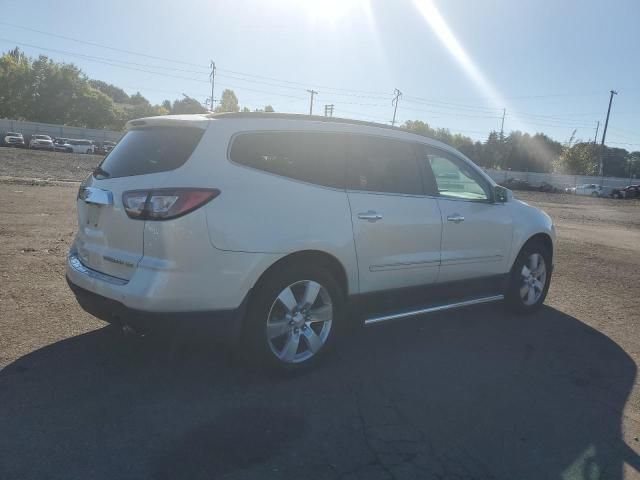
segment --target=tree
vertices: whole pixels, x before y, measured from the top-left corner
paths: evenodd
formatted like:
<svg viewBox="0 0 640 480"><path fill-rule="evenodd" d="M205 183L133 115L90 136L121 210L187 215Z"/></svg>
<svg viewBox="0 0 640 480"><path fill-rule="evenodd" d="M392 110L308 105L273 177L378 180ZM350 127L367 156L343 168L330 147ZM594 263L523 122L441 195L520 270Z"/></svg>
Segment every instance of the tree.
<svg viewBox="0 0 640 480"><path fill-rule="evenodd" d="M274 108L270 105L266 105L264 109L264 112L273 113L275 112Z"/></svg>
<svg viewBox="0 0 640 480"><path fill-rule="evenodd" d="M171 114L194 114L207 113L207 111L197 100L190 97L186 97L179 100L174 101L173 106L171 109Z"/></svg>
<svg viewBox="0 0 640 480"><path fill-rule="evenodd" d="M570 147L564 148L555 165L555 170L561 173L576 175L597 175L599 168L599 147L590 142L579 142Z"/></svg>
<svg viewBox="0 0 640 480"><path fill-rule="evenodd" d="M89 79L89 85L105 94L111 98L113 102L118 103L129 103L130 99L128 94L120 88L99 80Z"/></svg>
<svg viewBox="0 0 640 480"><path fill-rule="evenodd" d="M229 89L225 89L222 94L220 103L215 109L215 113L234 112L238 112L239 110L238 100L236 95L233 91Z"/></svg>

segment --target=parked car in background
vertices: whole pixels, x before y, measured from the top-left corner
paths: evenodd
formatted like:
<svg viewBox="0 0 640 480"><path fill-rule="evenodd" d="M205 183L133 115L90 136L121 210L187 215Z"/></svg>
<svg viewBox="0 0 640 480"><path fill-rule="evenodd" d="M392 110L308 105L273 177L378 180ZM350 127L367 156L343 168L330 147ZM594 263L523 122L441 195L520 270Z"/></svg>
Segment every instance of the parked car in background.
<svg viewBox="0 0 640 480"><path fill-rule="evenodd" d="M533 189L530 183L525 180L514 178L509 178L505 181L501 185L511 190L523 190L528 191Z"/></svg>
<svg viewBox="0 0 640 480"><path fill-rule="evenodd" d="M241 335L243 352L258 363L290 370L317 360L345 331L346 322L359 318L368 326L433 312L503 300L518 313L532 312L542 307L551 281L555 228L549 215L513 198L511 191L498 185L468 158L449 146L432 139L380 124L301 115L237 113L213 116L187 115L145 118L127 123L128 133L80 186L77 198L78 230L67 259L67 281L85 310L110 322L141 330L173 326L225 330Z"/></svg>
<svg viewBox="0 0 640 480"><path fill-rule="evenodd" d="M612 194L614 198L626 199L635 198L640 198L640 185L630 185L623 188L617 189L613 189Z"/></svg>
<svg viewBox="0 0 640 480"><path fill-rule="evenodd" d="M557 193L562 191L553 185L547 182L542 182L538 188L539 192L553 193Z"/></svg>
<svg viewBox="0 0 640 480"><path fill-rule="evenodd" d="M71 145L68 144L69 140L65 138L55 138L53 142L55 151L72 152L72 150Z"/></svg>
<svg viewBox="0 0 640 480"><path fill-rule="evenodd" d="M22 133L14 132L8 132L4 134L2 141L3 146L23 148L25 147L25 142Z"/></svg>
<svg viewBox="0 0 640 480"><path fill-rule="evenodd" d="M584 184L576 187L575 192L576 195L581 195L599 197L606 197L611 195L611 190L596 184Z"/></svg>
<svg viewBox="0 0 640 480"><path fill-rule="evenodd" d="M103 144L103 149L105 153L109 153L116 145L116 142L110 141L104 141Z"/></svg>
<svg viewBox="0 0 640 480"><path fill-rule="evenodd" d="M575 194L576 192L576 187L566 187L564 190L565 193L570 194Z"/></svg>
<svg viewBox="0 0 640 480"><path fill-rule="evenodd" d="M108 153L115 147L116 143L111 141L104 141L100 142L95 142L95 146L94 153L99 154L106 154Z"/></svg>
<svg viewBox="0 0 640 480"><path fill-rule="evenodd" d="M42 134L33 134L29 142L29 149L39 149L54 150L53 141L50 136Z"/></svg>
<svg viewBox="0 0 640 480"><path fill-rule="evenodd" d="M67 145L71 148L67 150L73 153L78 153L87 154L94 153L94 147L93 143L89 140L81 139L68 139Z"/></svg>

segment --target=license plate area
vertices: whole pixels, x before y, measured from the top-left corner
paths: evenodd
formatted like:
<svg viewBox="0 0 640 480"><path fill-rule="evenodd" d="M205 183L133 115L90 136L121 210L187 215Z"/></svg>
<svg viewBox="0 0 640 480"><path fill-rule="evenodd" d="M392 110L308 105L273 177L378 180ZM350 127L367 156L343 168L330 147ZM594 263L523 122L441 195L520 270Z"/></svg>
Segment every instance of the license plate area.
<svg viewBox="0 0 640 480"><path fill-rule="evenodd" d="M87 217L86 224L94 227L98 226L102 206L94 204L86 204L87 210Z"/></svg>

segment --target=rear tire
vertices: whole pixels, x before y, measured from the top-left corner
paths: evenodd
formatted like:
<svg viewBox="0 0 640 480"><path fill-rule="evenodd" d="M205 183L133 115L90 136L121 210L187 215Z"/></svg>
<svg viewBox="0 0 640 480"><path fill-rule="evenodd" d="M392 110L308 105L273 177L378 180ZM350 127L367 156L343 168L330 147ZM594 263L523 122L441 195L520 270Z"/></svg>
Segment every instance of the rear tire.
<svg viewBox="0 0 640 480"><path fill-rule="evenodd" d="M250 302L241 345L243 357L255 365L264 365L279 372L292 373L308 369L317 363L333 345L338 326L344 323L345 300L343 290L330 271L321 266L309 265L288 265L269 274L258 283L253 292Z"/></svg>
<svg viewBox="0 0 640 480"><path fill-rule="evenodd" d="M507 305L513 310L519 313L531 313L539 309L545 301L551 279L551 254L541 241L530 241L522 248L512 268L509 279L509 283L505 298Z"/></svg>

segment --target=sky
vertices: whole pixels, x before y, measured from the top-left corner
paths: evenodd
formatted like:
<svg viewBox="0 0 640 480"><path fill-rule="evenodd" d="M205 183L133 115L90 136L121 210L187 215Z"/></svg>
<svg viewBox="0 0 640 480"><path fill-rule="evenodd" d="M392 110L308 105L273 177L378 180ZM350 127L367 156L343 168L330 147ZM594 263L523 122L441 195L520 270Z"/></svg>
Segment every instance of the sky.
<svg viewBox="0 0 640 480"><path fill-rule="evenodd" d="M56 60L76 63L89 77L115 84L131 94L139 91L153 103L188 95L202 102L210 95L209 68L212 59L216 66L214 98L218 101L223 88L234 89L242 106L259 109L270 103L278 112L309 113L309 89L319 91L314 100L314 114L324 114L324 105L334 104L334 116L390 123L393 116L392 100L395 88L401 90L396 123L417 119L483 141L491 130L500 130L503 111L505 133L517 129L531 133L542 132L566 143L576 129L575 139L593 140L598 120L600 141L611 89L615 91L606 144L640 151L640 31L637 27L640 14L639 0L475 0L172 0L139 1L23 0L20 8L29 14L0 18L0 50L18 46L31 56L45 54ZM15 11L17 3L0 0L0 11Z"/></svg>

